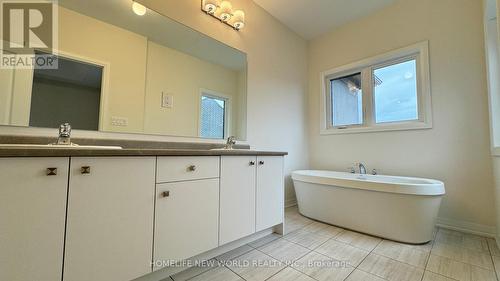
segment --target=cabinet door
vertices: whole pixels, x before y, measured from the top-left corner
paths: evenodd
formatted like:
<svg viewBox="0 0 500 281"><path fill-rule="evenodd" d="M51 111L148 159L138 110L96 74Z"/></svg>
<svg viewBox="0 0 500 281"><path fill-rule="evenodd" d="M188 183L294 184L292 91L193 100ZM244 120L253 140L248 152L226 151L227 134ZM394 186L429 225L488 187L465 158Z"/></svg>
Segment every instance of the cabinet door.
<svg viewBox="0 0 500 281"><path fill-rule="evenodd" d="M69 158L0 158L0 280L18 281L35 280L46 281L61 280L62 269L68 174ZM48 175L48 168L58 168Z"/></svg>
<svg viewBox="0 0 500 281"><path fill-rule="evenodd" d="M218 243L219 179L208 179L204 180L178 182L174 183L158 184L157 189L155 216L154 257L154 261L166 261L186 259L217 247ZM157 262L155 266L161 267L161 263Z"/></svg>
<svg viewBox="0 0 500 281"><path fill-rule="evenodd" d="M151 272L155 177L155 157L118 157L104 158L72 158L71 162L64 271L64 281L90 281L118 281L131 280Z"/></svg>
<svg viewBox="0 0 500 281"><path fill-rule="evenodd" d="M284 210L284 194L283 157L279 156L259 156L257 159L257 173L256 196L256 231L263 230L281 223L283 222Z"/></svg>
<svg viewBox="0 0 500 281"><path fill-rule="evenodd" d="M219 244L222 245L227 243L252 234L255 232L255 187L256 165L256 156L222 156L221 161L220 196L220 231Z"/></svg>

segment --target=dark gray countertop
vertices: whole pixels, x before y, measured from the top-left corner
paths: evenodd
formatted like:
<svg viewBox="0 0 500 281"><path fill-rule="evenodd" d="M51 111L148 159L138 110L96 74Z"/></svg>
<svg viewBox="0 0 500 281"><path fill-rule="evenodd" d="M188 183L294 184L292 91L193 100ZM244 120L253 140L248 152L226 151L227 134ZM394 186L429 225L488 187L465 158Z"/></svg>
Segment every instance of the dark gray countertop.
<svg viewBox="0 0 500 281"><path fill-rule="evenodd" d="M0 148L0 157L68 157L72 156L77 157L110 156L210 156L235 155L283 156L289 154L286 152L266 151L250 150L250 146L246 144L238 144L234 146L235 150L210 150L223 147L223 144L200 142L172 142L150 141L125 140L109 139L72 138L72 141L80 145L95 146L122 146L124 150L100 149L56 148L35 147L22 147ZM0 144L41 144L43 145L54 142L54 138L46 137L18 136L0 136Z"/></svg>
<svg viewBox="0 0 500 281"><path fill-rule="evenodd" d="M121 156L219 156L226 155L231 156L246 155L269 156L283 156L289 154L286 152L265 151L247 150L219 150L197 149L150 149L130 148L118 150L104 149L81 149L49 148L0 148L0 157L68 157L72 156L76 157Z"/></svg>

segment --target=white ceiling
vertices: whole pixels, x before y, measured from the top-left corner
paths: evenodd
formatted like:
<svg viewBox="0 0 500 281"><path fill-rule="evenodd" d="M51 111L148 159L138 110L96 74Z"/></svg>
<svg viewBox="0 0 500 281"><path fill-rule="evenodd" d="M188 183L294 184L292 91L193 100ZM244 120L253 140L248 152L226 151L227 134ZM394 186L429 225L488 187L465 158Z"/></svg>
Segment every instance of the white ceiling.
<svg viewBox="0 0 500 281"><path fill-rule="evenodd" d="M365 16L395 2L397 0L253 0L259 5L287 26L305 39L312 39L335 28L354 20Z"/></svg>

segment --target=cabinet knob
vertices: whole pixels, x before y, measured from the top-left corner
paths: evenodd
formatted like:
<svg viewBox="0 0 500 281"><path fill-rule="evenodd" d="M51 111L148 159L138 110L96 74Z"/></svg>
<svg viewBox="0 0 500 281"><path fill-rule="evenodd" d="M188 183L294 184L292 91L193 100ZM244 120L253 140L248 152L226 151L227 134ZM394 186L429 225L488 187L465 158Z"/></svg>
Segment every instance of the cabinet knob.
<svg viewBox="0 0 500 281"><path fill-rule="evenodd" d="M165 198L170 196L170 192L169 191L165 191L161 193L161 197Z"/></svg>
<svg viewBox="0 0 500 281"><path fill-rule="evenodd" d="M190 165L190 167L189 165L187 170L191 172L196 171L196 166L194 165Z"/></svg>
<svg viewBox="0 0 500 281"><path fill-rule="evenodd" d="M89 166L82 166L81 169L81 174L90 174L91 170L91 167Z"/></svg>
<svg viewBox="0 0 500 281"><path fill-rule="evenodd" d="M52 168L47 168L46 171L46 175L49 176L53 176L57 175L57 168L51 167Z"/></svg>
<svg viewBox="0 0 500 281"><path fill-rule="evenodd" d="M250 166L254 166L255 165L255 161L250 161L249 164Z"/></svg>
<svg viewBox="0 0 500 281"><path fill-rule="evenodd" d="M259 161L259 165L264 165L266 163L263 161Z"/></svg>

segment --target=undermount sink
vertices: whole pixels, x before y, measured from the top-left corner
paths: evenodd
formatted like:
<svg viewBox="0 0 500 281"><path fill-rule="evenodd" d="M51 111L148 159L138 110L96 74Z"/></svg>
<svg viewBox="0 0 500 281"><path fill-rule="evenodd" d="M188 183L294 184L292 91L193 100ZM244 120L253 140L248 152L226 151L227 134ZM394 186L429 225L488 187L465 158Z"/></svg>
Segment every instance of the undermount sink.
<svg viewBox="0 0 500 281"><path fill-rule="evenodd" d="M99 149L106 150L119 150L123 148L119 146L98 146L82 145L78 145L74 144L68 145L46 144L48 145L38 144L0 144L0 148L16 148L20 149L27 148L34 148L55 149L78 149L99 150Z"/></svg>

